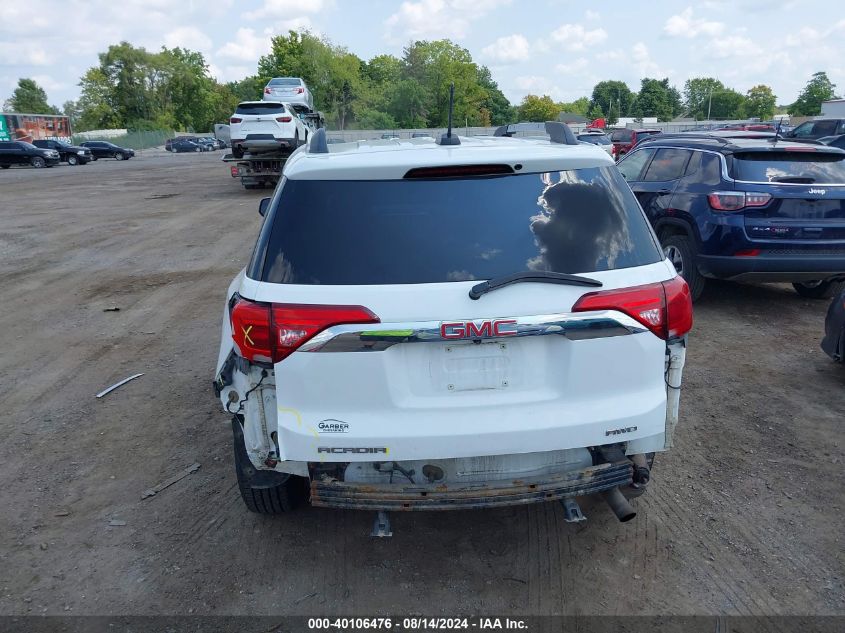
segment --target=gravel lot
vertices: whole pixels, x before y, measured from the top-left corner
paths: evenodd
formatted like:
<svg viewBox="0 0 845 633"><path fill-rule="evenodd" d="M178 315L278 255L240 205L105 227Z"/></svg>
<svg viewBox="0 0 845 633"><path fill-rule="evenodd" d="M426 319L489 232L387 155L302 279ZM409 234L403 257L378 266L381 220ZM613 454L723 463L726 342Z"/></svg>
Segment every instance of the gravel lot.
<svg viewBox="0 0 845 633"><path fill-rule="evenodd" d="M492 614L845 614L845 549L843 545L845 372L818 349L827 303L801 299L788 286L713 284L696 308L675 451L658 457L650 491L636 502L638 518L620 525L603 505L585 505L586 525L568 525L558 504L489 511L393 515L393 539L369 539L372 514L307 508L287 517L265 518L248 513L239 498L232 466L230 425L210 391L225 288L249 257L260 221L256 206L264 191L244 191L215 153L170 155L152 152L126 162L100 161L86 166L7 170L0 173L0 374L2 419L0 455L0 614ZM198 461L202 468L150 499L140 493ZM93 396L103 388L138 371L146 374L99 401Z"/></svg>

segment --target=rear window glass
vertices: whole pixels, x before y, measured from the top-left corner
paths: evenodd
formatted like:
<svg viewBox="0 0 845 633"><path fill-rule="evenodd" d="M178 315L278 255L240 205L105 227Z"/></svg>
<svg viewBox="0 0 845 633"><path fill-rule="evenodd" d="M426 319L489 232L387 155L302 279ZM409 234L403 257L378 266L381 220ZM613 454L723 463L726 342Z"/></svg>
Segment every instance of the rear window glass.
<svg viewBox="0 0 845 633"><path fill-rule="evenodd" d="M251 115L272 114L281 113L285 112L284 106L282 104L273 102L264 102L262 103L239 104L234 112L237 114Z"/></svg>
<svg viewBox="0 0 845 633"><path fill-rule="evenodd" d="M611 137L612 141L617 142L626 142L631 140L633 133L631 130L618 130L613 132Z"/></svg>
<svg viewBox="0 0 845 633"><path fill-rule="evenodd" d="M746 152L734 154L733 175L736 180L756 182L792 182L801 183L840 184L845 183L845 154L827 154L819 152Z"/></svg>
<svg viewBox="0 0 845 633"><path fill-rule="evenodd" d="M594 135L578 135L578 140L587 142L598 145L609 145L610 143L609 139L603 135L592 134Z"/></svg>
<svg viewBox="0 0 845 633"><path fill-rule="evenodd" d="M297 284L398 284L482 280L522 271L587 272L631 267L658 262L662 257L636 200L614 166L549 173L454 179L371 181L286 181L264 225L249 270L249 276L266 282Z"/></svg>
<svg viewBox="0 0 845 633"><path fill-rule="evenodd" d="M298 78L273 78L269 83L269 85L280 86L298 86L301 84L301 80Z"/></svg>

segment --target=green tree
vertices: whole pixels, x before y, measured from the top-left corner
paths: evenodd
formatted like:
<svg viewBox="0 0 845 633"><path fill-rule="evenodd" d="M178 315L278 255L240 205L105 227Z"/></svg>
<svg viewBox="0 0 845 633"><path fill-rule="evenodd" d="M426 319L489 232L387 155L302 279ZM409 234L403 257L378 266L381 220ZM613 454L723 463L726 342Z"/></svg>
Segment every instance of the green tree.
<svg viewBox="0 0 845 633"><path fill-rule="evenodd" d="M590 100L586 97L581 97L572 102L562 102L558 104L560 111L579 115L583 116L587 116L590 109Z"/></svg>
<svg viewBox="0 0 845 633"><path fill-rule="evenodd" d="M834 90L836 85L832 83L825 72L815 72L799 95L797 101L790 107L790 114L800 116L813 116L821 114L821 105L823 101L829 100L834 98L835 94Z"/></svg>
<svg viewBox="0 0 845 633"><path fill-rule="evenodd" d="M238 81L230 82L225 85L237 101L260 100L263 95L263 90L268 81L268 79L253 75Z"/></svg>
<svg viewBox="0 0 845 633"><path fill-rule="evenodd" d="M755 117L764 120L772 118L775 112L776 98L770 86L761 84L753 87L747 91L746 96L745 110L748 117Z"/></svg>
<svg viewBox="0 0 845 633"><path fill-rule="evenodd" d="M671 121L680 109L680 96L677 90L670 86L668 78L660 80L645 77L641 82L641 87L636 100L635 112L637 117L656 117L661 121Z"/></svg>
<svg viewBox="0 0 845 633"><path fill-rule="evenodd" d="M388 129L393 129L397 128L397 121L389 114L378 110L366 109L362 109L357 113L356 126L359 129L369 129L373 130Z"/></svg>
<svg viewBox="0 0 845 633"><path fill-rule="evenodd" d="M711 118L716 119L742 119L747 117L745 105L745 96L729 87L719 91L712 92L712 103L710 104Z"/></svg>
<svg viewBox="0 0 845 633"><path fill-rule="evenodd" d="M46 91L36 83L33 79L25 78L20 78L17 85L10 99L7 100L6 107L13 112L39 114L59 114L59 110L48 104Z"/></svg>
<svg viewBox="0 0 845 633"><path fill-rule="evenodd" d="M519 116L520 121L535 122L556 121L561 111L560 105L547 95L540 96L529 94L524 97L518 108Z"/></svg>
<svg viewBox="0 0 845 633"><path fill-rule="evenodd" d="M600 82L594 86L590 101L590 108L597 106L604 112L608 124L612 125L621 117L633 116L636 97L630 90L625 82L616 80L608 80Z"/></svg>
<svg viewBox="0 0 845 633"><path fill-rule="evenodd" d="M721 81L714 78L706 77L688 79L685 83L683 92L684 102L684 106L688 115L697 119L703 119L708 117L708 110L711 109L711 99L713 94L726 89L724 85ZM711 112L709 116L714 117L717 116Z"/></svg>
<svg viewBox="0 0 845 633"><path fill-rule="evenodd" d="M487 93L487 97L482 102L481 108L489 114L489 121L481 124L498 126L513 122L516 118L516 108L513 107L499 88L497 83L492 79L492 75L489 69L485 66L481 66L478 70L478 81L480 85Z"/></svg>
<svg viewBox="0 0 845 633"><path fill-rule="evenodd" d="M388 113L402 128L421 128L428 127L428 105L431 101L431 97L424 86L410 79L404 79L390 88L387 95Z"/></svg>

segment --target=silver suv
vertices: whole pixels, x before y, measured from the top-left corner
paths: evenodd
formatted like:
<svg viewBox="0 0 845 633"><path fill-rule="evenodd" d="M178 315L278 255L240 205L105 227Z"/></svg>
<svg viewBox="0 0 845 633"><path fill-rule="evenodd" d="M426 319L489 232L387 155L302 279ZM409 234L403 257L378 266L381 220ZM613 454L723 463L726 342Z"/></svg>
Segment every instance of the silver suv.
<svg viewBox="0 0 845 633"><path fill-rule="evenodd" d="M291 104L300 104L306 106L310 111L314 111L314 103L313 96L311 92L303 79L299 78L286 77L272 78L265 87L263 93L263 100L268 101L278 101Z"/></svg>

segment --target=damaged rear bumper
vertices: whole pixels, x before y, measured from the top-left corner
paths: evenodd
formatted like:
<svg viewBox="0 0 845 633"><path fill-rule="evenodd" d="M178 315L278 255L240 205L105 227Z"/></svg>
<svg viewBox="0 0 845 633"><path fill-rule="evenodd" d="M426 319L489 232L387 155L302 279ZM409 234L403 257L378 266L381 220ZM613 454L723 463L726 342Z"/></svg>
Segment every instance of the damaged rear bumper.
<svg viewBox="0 0 845 633"><path fill-rule="evenodd" d="M311 481L311 502L312 506L352 509L401 511L474 509L500 507L552 501L573 497L590 495L632 483L633 465L629 460L614 463L607 463L558 474L483 483L449 484L379 484L344 482L329 478Z"/></svg>

